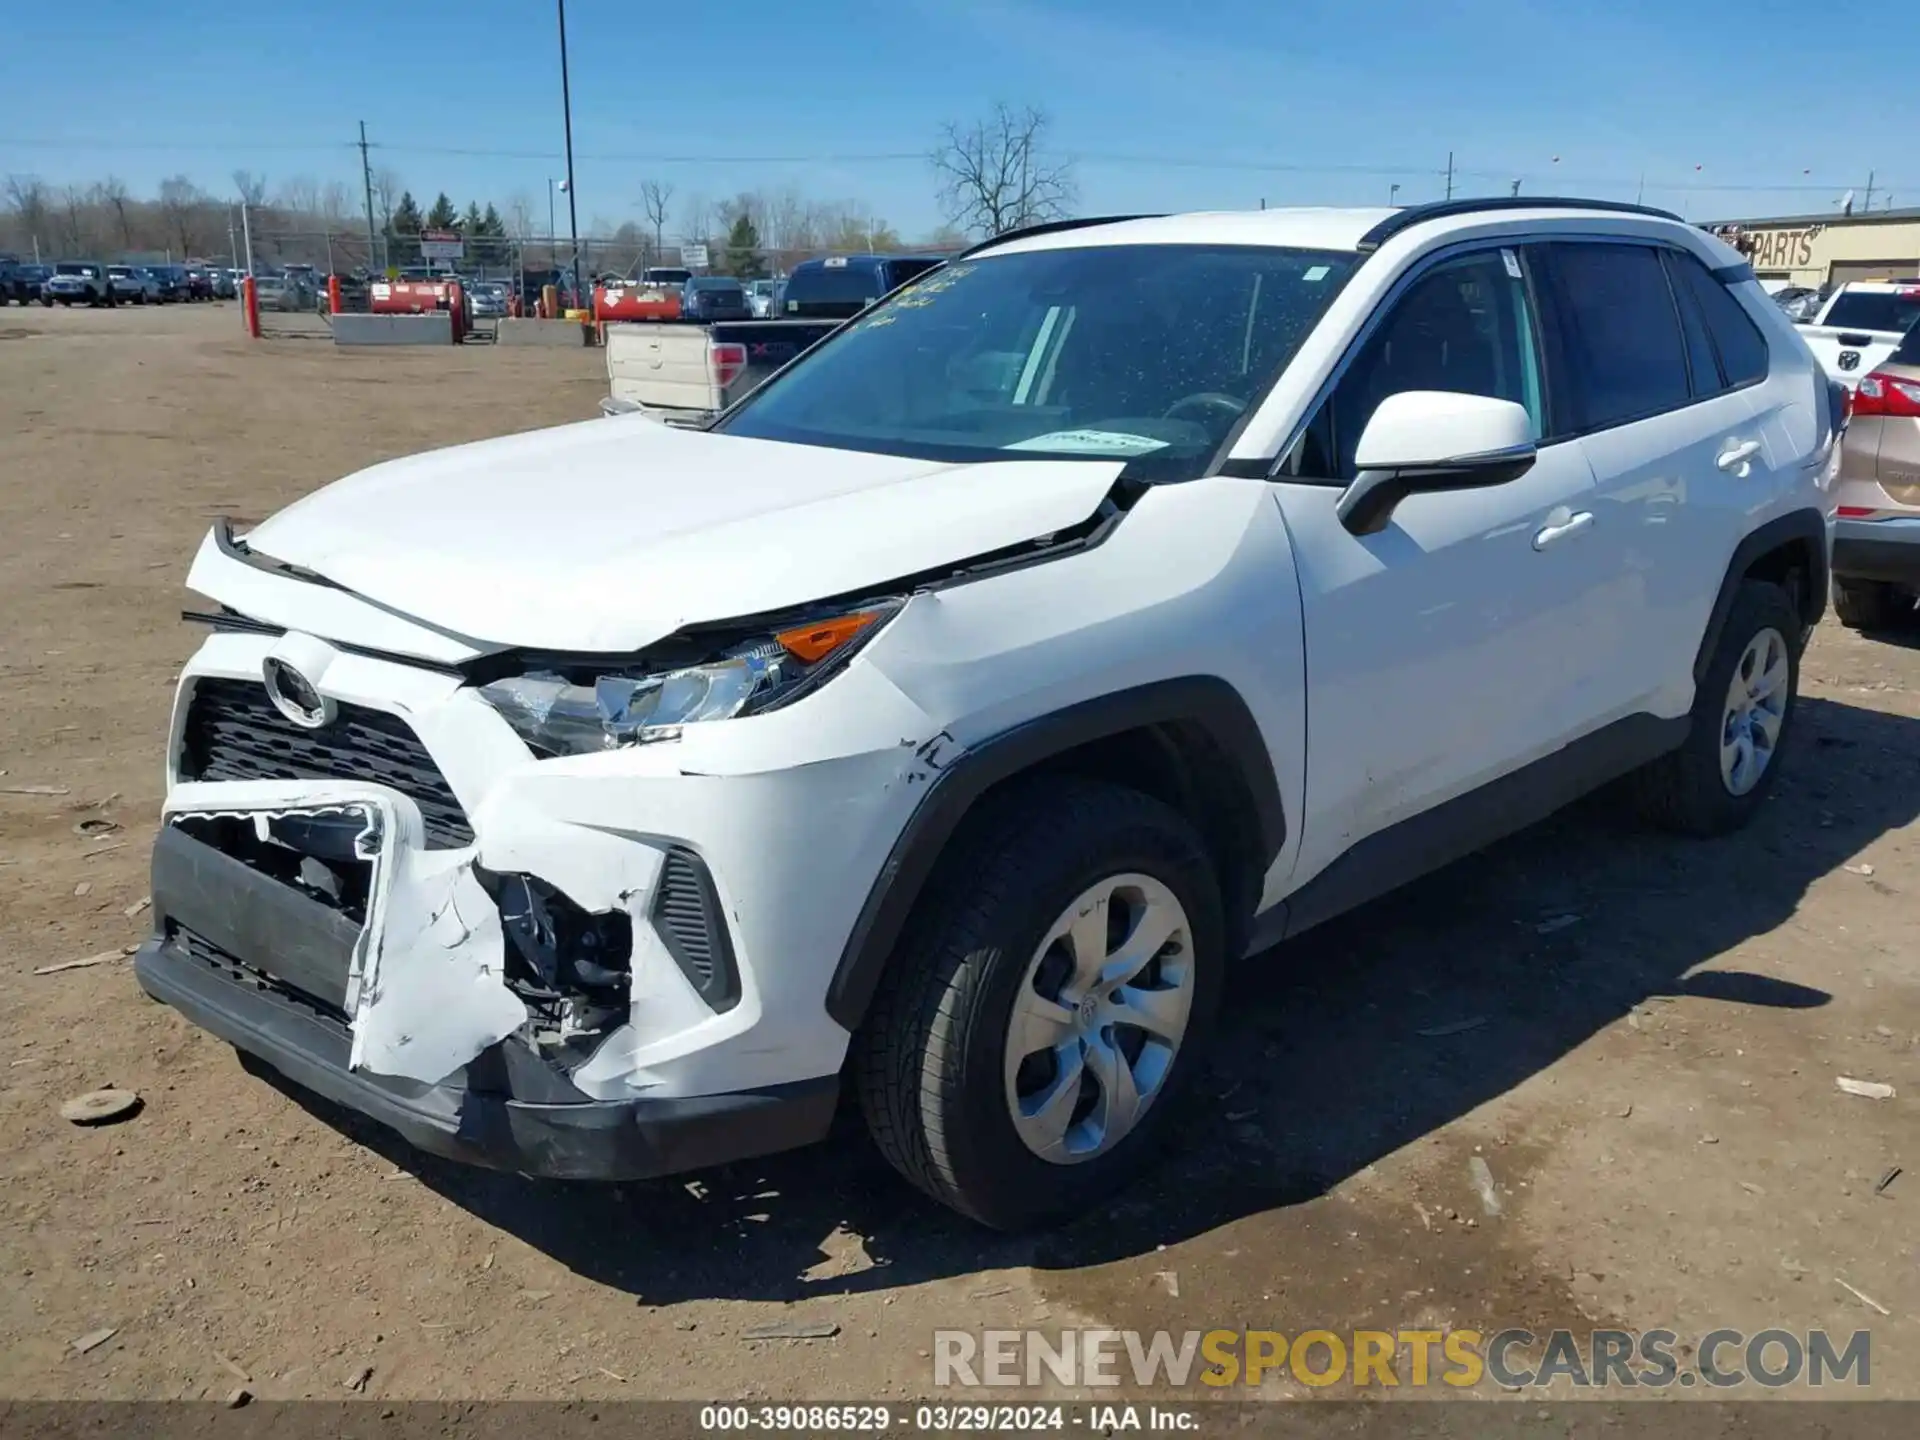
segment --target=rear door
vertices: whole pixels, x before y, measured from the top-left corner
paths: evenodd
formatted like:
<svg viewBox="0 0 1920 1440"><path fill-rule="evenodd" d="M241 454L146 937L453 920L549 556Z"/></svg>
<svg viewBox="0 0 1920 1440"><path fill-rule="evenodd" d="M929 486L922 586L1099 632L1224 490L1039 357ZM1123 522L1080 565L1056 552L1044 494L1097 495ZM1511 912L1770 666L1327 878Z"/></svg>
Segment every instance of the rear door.
<svg viewBox="0 0 1920 1440"><path fill-rule="evenodd" d="M1594 473L1596 529L1607 572L1602 630L1594 636L1596 665L1577 679L1589 727L1643 712L1671 718L1692 705L1692 666L1711 605L1747 513L1770 502L1774 486L1760 417L1752 403L1751 355L1739 364L1740 384L1727 380L1684 267L1699 262L1650 242L1597 239L1555 242L1542 248L1553 319L1555 370L1568 419ZM1765 342L1760 343L1760 379L1765 375Z"/></svg>

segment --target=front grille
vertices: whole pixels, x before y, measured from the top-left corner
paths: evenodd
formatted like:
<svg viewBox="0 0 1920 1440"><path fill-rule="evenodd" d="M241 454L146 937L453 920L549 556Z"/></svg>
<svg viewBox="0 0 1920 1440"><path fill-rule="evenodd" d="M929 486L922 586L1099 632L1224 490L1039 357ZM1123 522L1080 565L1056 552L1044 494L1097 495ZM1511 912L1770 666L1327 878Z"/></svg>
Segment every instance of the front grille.
<svg viewBox="0 0 1920 1440"><path fill-rule="evenodd" d="M739 1000L739 987L729 937L712 879L703 862L688 851L676 848L666 852L652 908L653 925L667 949L697 992L717 1013L730 1008Z"/></svg>
<svg viewBox="0 0 1920 1440"><path fill-rule="evenodd" d="M463 808L419 738L401 717L342 701L334 722L316 731L296 725L271 704L262 683L212 678L196 680L185 723L180 778L207 781L354 779L388 786L411 798L422 812L429 848L460 848L472 843L475 834Z"/></svg>

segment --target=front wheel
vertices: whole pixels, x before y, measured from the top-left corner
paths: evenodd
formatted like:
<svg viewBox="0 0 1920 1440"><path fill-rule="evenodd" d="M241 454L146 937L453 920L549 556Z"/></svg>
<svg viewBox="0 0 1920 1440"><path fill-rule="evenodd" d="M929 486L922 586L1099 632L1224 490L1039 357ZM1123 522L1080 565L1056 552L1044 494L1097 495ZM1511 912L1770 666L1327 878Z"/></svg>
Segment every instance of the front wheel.
<svg viewBox="0 0 1920 1440"><path fill-rule="evenodd" d="M1047 778L986 801L955 836L909 922L854 1047L855 1086L874 1141L898 1171L930 1196L987 1225L1009 1231L1065 1220L1105 1203L1150 1160L1183 1088L1203 1059L1225 968L1222 907L1217 879L1200 839L1180 814L1140 792L1080 780Z"/></svg>
<svg viewBox="0 0 1920 1440"><path fill-rule="evenodd" d="M1742 581L1697 691L1687 738L1681 747L1637 771L1633 779L1642 812L1662 829L1702 836L1724 834L1745 826L1761 804L1777 776L1781 755L1790 738L1803 638L1801 617L1786 591L1776 584Z"/></svg>

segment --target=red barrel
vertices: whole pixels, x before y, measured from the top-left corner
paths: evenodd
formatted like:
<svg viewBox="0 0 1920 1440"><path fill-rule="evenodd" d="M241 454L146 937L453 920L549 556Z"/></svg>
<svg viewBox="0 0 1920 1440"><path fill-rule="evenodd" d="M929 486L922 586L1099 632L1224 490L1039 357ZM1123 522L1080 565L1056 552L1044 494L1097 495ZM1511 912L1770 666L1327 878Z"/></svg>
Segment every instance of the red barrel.
<svg viewBox="0 0 1920 1440"><path fill-rule="evenodd" d="M653 321L678 319L680 315L680 292L672 287L616 284L594 288L593 297L593 312L595 321Z"/></svg>

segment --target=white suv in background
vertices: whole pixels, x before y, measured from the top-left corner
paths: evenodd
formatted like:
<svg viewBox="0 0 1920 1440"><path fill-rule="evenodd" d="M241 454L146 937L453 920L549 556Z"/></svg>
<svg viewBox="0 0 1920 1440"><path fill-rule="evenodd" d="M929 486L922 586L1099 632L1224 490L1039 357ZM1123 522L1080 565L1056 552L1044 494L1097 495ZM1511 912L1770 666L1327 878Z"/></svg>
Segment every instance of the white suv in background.
<svg viewBox="0 0 1920 1440"><path fill-rule="evenodd" d="M928 1193L991 1226L1027 1226L1097 1207L1150 1153L1207 1052L1226 967L1628 774L1655 821L1697 835L1734 829L1761 804L1791 732L1799 654L1827 596L1829 533L1822 488L1845 403L1734 250L1670 216L1626 206L1532 200L1068 222L989 241L850 322L701 433L621 417L383 462L299 502L241 537L216 526L188 580L218 604L178 689L153 884L157 931L136 962L145 988L262 1064L447 1156L547 1176L655 1175L818 1141L848 1086L891 1162Z"/></svg>

